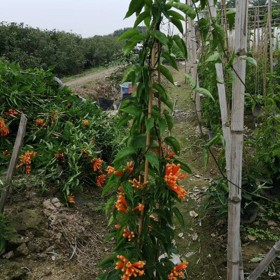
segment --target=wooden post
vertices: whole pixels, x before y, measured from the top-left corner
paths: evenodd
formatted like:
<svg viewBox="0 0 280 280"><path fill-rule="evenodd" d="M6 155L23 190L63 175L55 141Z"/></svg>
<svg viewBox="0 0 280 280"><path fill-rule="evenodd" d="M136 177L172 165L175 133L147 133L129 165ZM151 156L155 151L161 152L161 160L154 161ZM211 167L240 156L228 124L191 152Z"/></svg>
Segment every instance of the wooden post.
<svg viewBox="0 0 280 280"><path fill-rule="evenodd" d="M4 213L4 208L7 196L9 192L12 179L15 169L19 153L20 150L23 143L23 141L25 134L27 122L27 117L23 114L22 113L19 126L12 154L7 173L6 180L4 187L1 193L0 204L0 213Z"/></svg>
<svg viewBox="0 0 280 280"><path fill-rule="evenodd" d="M269 252L255 269L249 276L247 279L248 280L256 280L268 266L280 253L280 240L275 243L275 244Z"/></svg>
<svg viewBox="0 0 280 280"><path fill-rule="evenodd" d="M242 174L243 141L244 119L244 102L246 66L246 62L239 57L247 54L247 35L248 13L248 1L238 0L236 2L235 33L235 49L236 57L234 65L235 75L235 81L233 82L232 93L232 107L231 130L231 155L229 192L228 223L228 235L227 258L227 280L238 280L243 277L240 277L240 258L241 254L240 249L240 224L241 202Z"/></svg>
<svg viewBox="0 0 280 280"><path fill-rule="evenodd" d="M268 30L269 35L270 53L270 74L272 74L273 70L273 48L272 31L272 0L268 0Z"/></svg>
<svg viewBox="0 0 280 280"><path fill-rule="evenodd" d="M199 88L198 72L197 55L197 47L195 29L194 21L192 19L188 18L187 33L188 31L187 40L187 45L189 56L188 60L191 70L190 68L190 73L192 77L196 82L196 84ZM202 117L201 110L201 101L200 94L196 92L194 93L195 97L196 111L199 123L199 127L200 126ZM192 0L188 0L187 2L189 6L190 5L192 4Z"/></svg>

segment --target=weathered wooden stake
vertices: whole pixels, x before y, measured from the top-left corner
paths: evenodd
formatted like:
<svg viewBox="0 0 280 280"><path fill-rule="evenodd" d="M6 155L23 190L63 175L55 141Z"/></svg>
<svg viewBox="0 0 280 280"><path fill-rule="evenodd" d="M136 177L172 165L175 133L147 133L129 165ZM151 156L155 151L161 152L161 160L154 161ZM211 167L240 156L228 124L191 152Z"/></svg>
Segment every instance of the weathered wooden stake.
<svg viewBox="0 0 280 280"><path fill-rule="evenodd" d="M6 180L4 186L4 187L1 193L0 204L0 213L4 213L4 208L7 196L9 192L12 180L13 175L15 170L18 157L23 141L25 134L27 122L27 117L23 114L22 113L19 126L12 154L7 173Z"/></svg>
<svg viewBox="0 0 280 280"><path fill-rule="evenodd" d="M239 280L242 276L240 278L240 258L241 254L240 249L240 223L241 201L242 173L243 141L244 119L244 98L245 88L246 62L239 56L243 56L247 54L247 35L248 13L248 1L238 0L236 2L235 33L235 49L236 59L233 67L236 73L232 91L232 107L231 130L231 153L229 193L228 228L227 265L227 280Z"/></svg>
<svg viewBox="0 0 280 280"><path fill-rule="evenodd" d="M256 280L268 266L280 253L280 240L275 243L275 244L269 252L255 269L249 276L247 279L248 280Z"/></svg>

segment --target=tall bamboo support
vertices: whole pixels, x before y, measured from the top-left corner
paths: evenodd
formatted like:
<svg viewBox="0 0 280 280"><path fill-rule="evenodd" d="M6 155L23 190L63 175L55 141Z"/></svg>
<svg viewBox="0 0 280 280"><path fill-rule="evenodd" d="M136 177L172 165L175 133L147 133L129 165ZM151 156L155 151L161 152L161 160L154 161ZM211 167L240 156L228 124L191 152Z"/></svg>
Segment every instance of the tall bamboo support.
<svg viewBox="0 0 280 280"><path fill-rule="evenodd" d="M197 53L197 47L195 29L195 25L193 20L189 18L188 17L187 24L187 40L188 56L189 54L188 60L190 69L190 73L192 77L196 82L196 85L199 86L198 74ZM201 101L200 94L196 92L194 93L195 97L196 111L199 123L201 123L202 116L201 113ZM190 5L192 4L192 0L187 0L187 4Z"/></svg>
<svg viewBox="0 0 280 280"><path fill-rule="evenodd" d="M234 65L235 75L235 79L232 90L232 107L231 130L231 155L229 193L228 222L227 271L227 280L240 280L240 263L241 259L240 244L240 224L241 202L242 172L243 142L244 118L244 102L246 66L246 62L239 57L247 54L247 39L248 9L248 1L236 0L236 7L235 30L235 47L236 59Z"/></svg>
<svg viewBox="0 0 280 280"><path fill-rule="evenodd" d="M272 0L268 0L268 21L269 45L269 50L270 56L269 54L270 60L270 73L274 72L273 71L273 48L272 31Z"/></svg>

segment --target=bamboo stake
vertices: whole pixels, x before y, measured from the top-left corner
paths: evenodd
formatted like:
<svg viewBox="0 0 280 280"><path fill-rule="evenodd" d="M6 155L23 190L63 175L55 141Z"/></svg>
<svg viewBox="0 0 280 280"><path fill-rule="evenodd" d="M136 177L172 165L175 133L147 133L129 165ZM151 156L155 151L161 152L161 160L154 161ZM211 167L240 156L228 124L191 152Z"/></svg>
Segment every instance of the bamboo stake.
<svg viewBox="0 0 280 280"><path fill-rule="evenodd" d="M270 74L272 74L273 70L273 48L272 31L272 0L268 0L268 22L269 36L270 52Z"/></svg>
<svg viewBox="0 0 280 280"><path fill-rule="evenodd" d="M190 72L192 77L196 82L196 84L199 88L198 71L197 59L197 55L196 48L197 50L196 38L194 21L189 18L188 23L188 29L187 29L189 33L187 37L187 45L189 52L189 63L191 68ZM196 92L194 92L196 108L196 112L198 119L199 125L201 131L201 122L202 118L201 109L201 101L200 94ZM188 0L188 5L191 5L191 0Z"/></svg>
<svg viewBox="0 0 280 280"><path fill-rule="evenodd" d="M5 185L1 193L0 204L0 213L3 213L6 200L8 193L9 193L13 175L16 167L16 163L18 158L19 152L23 143L23 141L25 134L27 122L27 118L23 113L21 116L19 127L16 138L12 154L7 173Z"/></svg>
<svg viewBox="0 0 280 280"><path fill-rule="evenodd" d="M268 266L280 253L280 240L275 243L275 244L272 248L260 263L255 269L249 276L247 279L248 280L256 280Z"/></svg>
<svg viewBox="0 0 280 280"><path fill-rule="evenodd" d="M153 92L153 85L154 81L153 76L155 64L156 48L156 43L154 43L153 46L151 53L150 72L149 91L148 110L148 118L149 120L152 116L153 97L154 93ZM147 158L145 158L144 177L144 182L148 181L149 167L149 162ZM144 217L144 210L142 210L140 214L139 229L138 228L139 233L139 237L141 235L143 227ZM151 135L150 131L148 131L146 137L146 151L148 151L150 147L151 141ZM144 205L144 200L142 202Z"/></svg>
<svg viewBox="0 0 280 280"><path fill-rule="evenodd" d="M237 74L234 81L232 91L232 107L231 130L231 155L229 193L228 227L228 240L227 273L227 280L236 280L240 279L240 228L241 197L242 177L243 136L244 124L244 102L246 66L246 62L239 57L247 54L247 35L248 13L248 1L236 0L236 6L235 31L235 47L236 59L234 64L234 68Z"/></svg>

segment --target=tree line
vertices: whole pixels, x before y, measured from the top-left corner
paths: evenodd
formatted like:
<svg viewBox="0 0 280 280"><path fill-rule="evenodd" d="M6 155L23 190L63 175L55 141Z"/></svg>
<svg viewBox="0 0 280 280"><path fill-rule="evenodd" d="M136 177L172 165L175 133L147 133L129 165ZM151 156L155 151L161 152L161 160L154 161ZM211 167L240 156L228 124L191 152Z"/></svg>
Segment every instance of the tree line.
<svg viewBox="0 0 280 280"><path fill-rule="evenodd" d="M113 34L101 36L95 36L88 38L83 38L79 35L67 32L54 30L41 30L37 28L33 28L23 24L0 22L0 57L10 62L18 62L22 68L39 68L45 70L51 68L56 75L62 76L76 74L89 68L103 66L113 61L121 54L122 44L117 42L117 38L124 30L115 31Z"/></svg>

